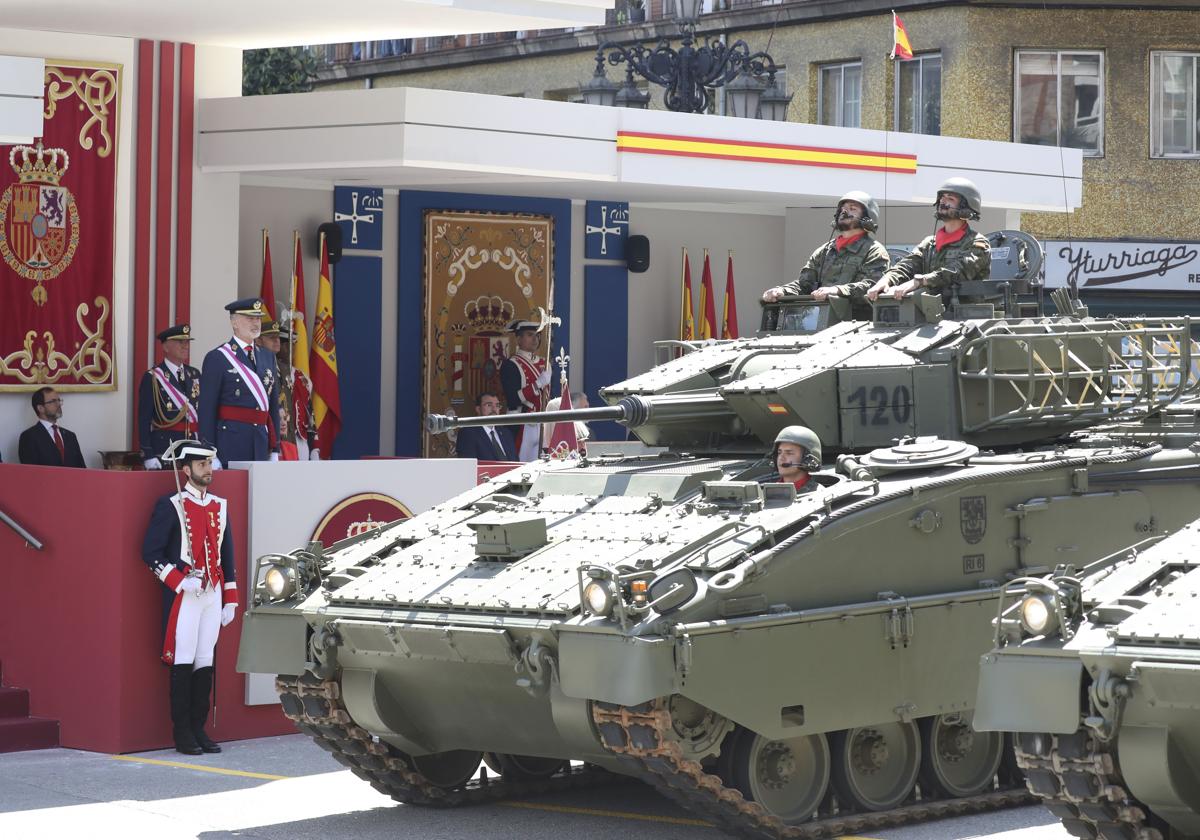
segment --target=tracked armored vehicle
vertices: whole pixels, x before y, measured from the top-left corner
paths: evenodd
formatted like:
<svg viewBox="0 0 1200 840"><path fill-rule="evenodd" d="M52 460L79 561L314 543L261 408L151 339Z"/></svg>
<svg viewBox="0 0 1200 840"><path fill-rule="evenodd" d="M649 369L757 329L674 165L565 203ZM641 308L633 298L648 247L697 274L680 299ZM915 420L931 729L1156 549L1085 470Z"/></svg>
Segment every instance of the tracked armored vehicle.
<svg viewBox="0 0 1200 840"><path fill-rule="evenodd" d="M614 420L663 453L641 456L605 455L601 444L583 458L529 463L414 518L337 544L259 558L242 638L239 670L276 673L285 713L356 774L402 802L454 804L596 781L602 768L643 779L729 832L757 837L819 837L1028 801L1000 735L972 728L980 657L993 646L991 620L1009 580L1051 570L1068 558L1104 556L1183 525L1197 510L1195 426L1137 437L1161 410L1197 391L1187 319L1136 322L1081 317L946 320L939 301L906 299L877 305L874 320L676 348L687 352L602 392L609 406L568 412L488 418L488 422ZM777 479L768 451L779 430L797 423L816 431L828 459L802 493ZM429 426L443 432L481 421L434 416ZM481 756L493 771L476 776Z"/></svg>
<svg viewBox="0 0 1200 840"><path fill-rule="evenodd" d="M1165 539L1155 538L1087 565L1059 567L1054 574L1013 582L996 623L996 648L982 659L977 728L1015 732L1016 756L1031 789L1076 837L1164 840L1200 837L1200 603L1200 522L1193 522ZM1194 467L1160 477L1162 481L1191 483ZM1193 496L1192 486L1180 491Z"/></svg>

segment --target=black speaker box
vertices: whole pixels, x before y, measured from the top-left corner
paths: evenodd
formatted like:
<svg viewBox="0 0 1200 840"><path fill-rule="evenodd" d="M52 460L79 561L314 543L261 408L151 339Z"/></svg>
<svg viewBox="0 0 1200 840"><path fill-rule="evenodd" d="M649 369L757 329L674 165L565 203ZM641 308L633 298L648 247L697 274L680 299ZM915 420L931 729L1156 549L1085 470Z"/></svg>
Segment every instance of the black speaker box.
<svg viewBox="0 0 1200 840"><path fill-rule="evenodd" d="M648 270L650 261L649 239L643 235L631 235L626 238L625 249L627 267L630 272L641 273Z"/></svg>
<svg viewBox="0 0 1200 840"><path fill-rule="evenodd" d="M322 223L318 228L318 250L320 234L324 234L328 252L328 259L330 264L338 263L342 255L342 229L337 223L333 222ZM317 252L319 260L319 249Z"/></svg>

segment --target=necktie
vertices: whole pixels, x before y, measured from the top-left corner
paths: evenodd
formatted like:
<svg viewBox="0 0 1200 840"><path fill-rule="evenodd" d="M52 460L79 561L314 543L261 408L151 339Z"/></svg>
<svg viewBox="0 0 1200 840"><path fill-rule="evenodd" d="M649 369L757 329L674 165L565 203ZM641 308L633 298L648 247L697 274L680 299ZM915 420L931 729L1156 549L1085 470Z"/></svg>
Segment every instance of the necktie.
<svg viewBox="0 0 1200 840"><path fill-rule="evenodd" d="M60 457L61 462L65 465L65 448L63 440L59 430L56 424L51 427L52 431L52 435Z"/></svg>
<svg viewBox="0 0 1200 840"><path fill-rule="evenodd" d="M253 345L248 345L246 349L246 353L251 367L256 367L254 355L254 349Z"/></svg>
<svg viewBox="0 0 1200 840"><path fill-rule="evenodd" d="M493 450L497 460L505 460L506 456L503 447L500 442L495 428L494 427L488 430L488 434L491 441Z"/></svg>

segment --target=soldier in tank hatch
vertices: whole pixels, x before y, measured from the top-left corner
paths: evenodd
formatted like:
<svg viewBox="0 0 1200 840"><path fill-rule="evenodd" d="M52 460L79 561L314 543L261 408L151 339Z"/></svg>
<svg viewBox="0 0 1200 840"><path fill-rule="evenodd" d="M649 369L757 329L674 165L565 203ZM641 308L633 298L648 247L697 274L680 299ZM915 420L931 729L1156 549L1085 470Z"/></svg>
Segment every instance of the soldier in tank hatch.
<svg viewBox="0 0 1200 840"><path fill-rule="evenodd" d="M798 493L806 493L816 489L818 484L811 479L811 473L820 469L822 449L819 437L808 427L793 424L782 429L775 438L772 454L772 461L778 473L778 482L793 483Z"/></svg>
<svg viewBox="0 0 1200 840"><path fill-rule="evenodd" d="M981 197L978 188L967 178L955 177L947 180L938 189L935 204L935 218L943 224L934 234L925 238L913 251L890 268L866 293L867 299L873 301L882 293L890 293L898 300L919 289L945 295L963 281L985 280L990 276L991 254L988 239L970 227L968 221L980 219Z"/></svg>
<svg viewBox="0 0 1200 840"><path fill-rule="evenodd" d="M178 324L158 332L156 338L162 344L163 360L143 374L139 387L137 422L139 442L144 465L147 470L162 469L161 458L168 447L176 441L196 436L198 429L198 409L201 375L198 369L189 365L191 343L193 339L189 324Z"/></svg>
<svg viewBox="0 0 1200 840"><path fill-rule="evenodd" d="M869 313L862 302L863 293L888 270L890 260L887 250L873 235L879 224L879 207L870 195L861 191L850 191L838 201L831 224L835 234L814 251L794 282L768 289L762 295L763 302L774 302L784 295L811 294L816 301L837 296L845 296L858 303L856 317L869 318Z"/></svg>

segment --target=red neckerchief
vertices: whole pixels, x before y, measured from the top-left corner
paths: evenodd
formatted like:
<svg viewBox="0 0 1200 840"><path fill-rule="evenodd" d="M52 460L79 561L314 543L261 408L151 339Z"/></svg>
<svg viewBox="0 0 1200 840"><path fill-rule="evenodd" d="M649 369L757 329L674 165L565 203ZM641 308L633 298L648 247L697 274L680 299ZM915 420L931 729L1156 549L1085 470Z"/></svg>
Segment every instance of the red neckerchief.
<svg viewBox="0 0 1200 840"><path fill-rule="evenodd" d="M839 253L845 247L851 244L866 235L866 231L860 229L850 234L844 236L840 235L836 238L835 246Z"/></svg>
<svg viewBox="0 0 1200 840"><path fill-rule="evenodd" d="M965 224L954 233L947 233L944 227L937 230L935 236L935 250L939 251L948 245L959 241L966 235L967 227Z"/></svg>

